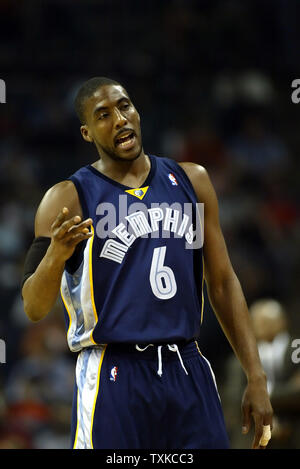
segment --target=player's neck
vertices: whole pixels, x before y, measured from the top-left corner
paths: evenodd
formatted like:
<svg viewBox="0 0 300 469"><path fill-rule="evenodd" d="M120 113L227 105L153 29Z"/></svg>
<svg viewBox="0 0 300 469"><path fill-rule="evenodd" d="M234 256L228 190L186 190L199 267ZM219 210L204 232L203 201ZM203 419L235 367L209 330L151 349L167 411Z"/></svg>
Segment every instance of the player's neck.
<svg viewBox="0 0 300 469"><path fill-rule="evenodd" d="M91 165L96 169L108 177L118 182L127 186L134 187L139 187L144 182L147 177L151 168L150 158L142 151L138 158L132 161L124 161L114 160L111 158L102 158Z"/></svg>

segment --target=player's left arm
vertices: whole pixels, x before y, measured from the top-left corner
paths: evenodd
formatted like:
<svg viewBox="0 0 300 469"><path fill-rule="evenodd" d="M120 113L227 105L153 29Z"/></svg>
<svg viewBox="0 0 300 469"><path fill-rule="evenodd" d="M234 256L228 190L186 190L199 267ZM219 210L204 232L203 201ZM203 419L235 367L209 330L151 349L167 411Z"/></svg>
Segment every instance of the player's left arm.
<svg viewBox="0 0 300 469"><path fill-rule="evenodd" d="M256 341L252 328L249 312L241 286L230 261L219 221L219 212L216 194L206 170L201 166L191 163L180 163L192 183L199 202L204 203L204 250L205 280L210 301L219 322L225 334L242 366L247 377L248 383L242 400L243 430L246 434L251 426L251 414L255 422L255 436L253 442L253 448L259 448L259 443L263 430L263 425L272 425L272 416L273 412L267 390L266 383L266 377L259 358Z"/></svg>

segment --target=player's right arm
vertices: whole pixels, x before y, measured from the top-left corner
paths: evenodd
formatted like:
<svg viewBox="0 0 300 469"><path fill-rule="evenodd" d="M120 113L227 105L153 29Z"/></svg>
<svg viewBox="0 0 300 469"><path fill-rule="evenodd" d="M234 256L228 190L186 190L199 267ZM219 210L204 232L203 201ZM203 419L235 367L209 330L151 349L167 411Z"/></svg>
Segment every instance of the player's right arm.
<svg viewBox="0 0 300 469"><path fill-rule="evenodd" d="M57 184L47 191L38 208L35 219L35 238L43 237L49 240L48 247L35 270L25 282L22 289L22 294L24 305L24 309L28 317L33 321L38 321L44 318L53 307L57 298L59 292L62 275L65 267L65 263L72 255L77 245L82 241L92 236L89 227L92 223L92 219L87 219L82 222L82 211L77 192L74 185L71 181L64 181Z"/></svg>

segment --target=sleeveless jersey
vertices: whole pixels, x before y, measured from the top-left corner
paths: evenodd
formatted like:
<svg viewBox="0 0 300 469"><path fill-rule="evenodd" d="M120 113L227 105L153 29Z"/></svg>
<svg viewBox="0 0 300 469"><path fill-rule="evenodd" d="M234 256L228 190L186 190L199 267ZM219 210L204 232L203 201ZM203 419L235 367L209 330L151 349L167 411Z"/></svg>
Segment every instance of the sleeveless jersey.
<svg viewBox="0 0 300 469"><path fill-rule="evenodd" d="M199 337L203 308L203 233L201 215L195 192L183 169L173 160L150 155L151 168L147 178L140 188L133 189L117 182L104 175L90 165L81 168L69 178L76 186L84 217L93 219L93 237L80 244L81 248L66 264L61 283L61 294L65 308L68 345L73 352L98 344L119 343L174 343Z"/></svg>

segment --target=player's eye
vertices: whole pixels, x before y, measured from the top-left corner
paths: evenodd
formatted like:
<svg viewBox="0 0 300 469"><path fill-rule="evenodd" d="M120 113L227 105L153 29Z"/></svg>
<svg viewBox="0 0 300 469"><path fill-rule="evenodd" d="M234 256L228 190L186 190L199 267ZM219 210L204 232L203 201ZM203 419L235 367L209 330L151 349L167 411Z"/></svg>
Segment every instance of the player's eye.
<svg viewBox="0 0 300 469"><path fill-rule="evenodd" d="M123 105L122 103L121 109L123 110L127 110L129 107L130 106L129 103L124 103Z"/></svg>
<svg viewBox="0 0 300 469"><path fill-rule="evenodd" d="M109 113L105 112L104 112L99 115L99 119L104 119L108 117L109 115Z"/></svg>

